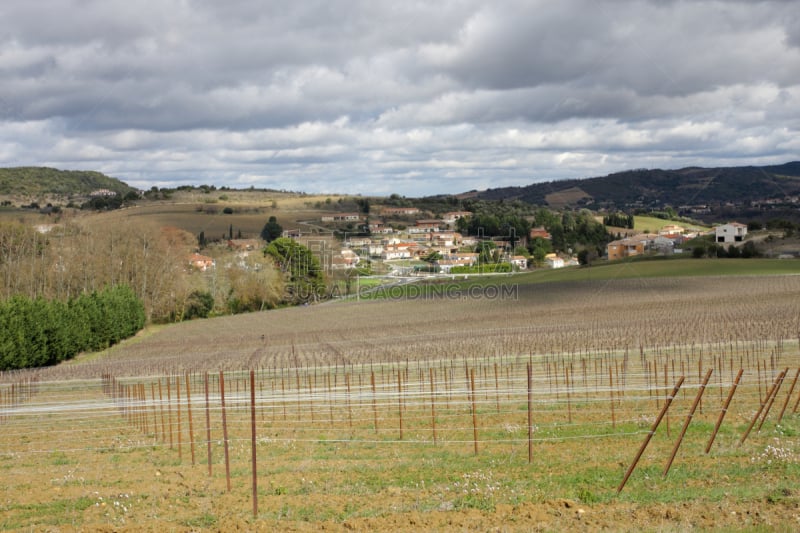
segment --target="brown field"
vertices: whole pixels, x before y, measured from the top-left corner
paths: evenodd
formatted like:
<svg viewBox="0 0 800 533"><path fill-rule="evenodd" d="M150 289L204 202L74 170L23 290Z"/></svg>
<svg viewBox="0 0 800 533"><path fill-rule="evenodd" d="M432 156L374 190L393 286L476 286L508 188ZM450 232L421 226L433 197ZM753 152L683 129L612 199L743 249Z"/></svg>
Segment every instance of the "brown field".
<svg viewBox="0 0 800 533"><path fill-rule="evenodd" d="M0 529L34 531L360 530L651 531L717 530L795 531L800 524L800 416L794 411L800 390L792 383L800 366L800 276L658 278L523 285L502 293L454 286L429 298L334 303L186 323L150 330L102 354L87 355L60 367L2 375L0 427ZM680 376L684 383L623 491L619 484ZM708 369L713 372L668 476L662 473ZM709 454L704 452L739 368L744 373ZM255 445L258 511L253 515L252 477L253 433ZM231 489L225 477L225 430L227 426ZM218 372L225 377L225 424Z"/></svg>
<svg viewBox="0 0 800 533"><path fill-rule="evenodd" d="M315 208L314 204L328 198L308 195L300 196L277 193L272 194L230 191L224 191L230 199L218 202L215 196L198 193L176 193L175 201L142 202L137 206L116 211L88 215L99 223L120 224L145 222L149 224L177 227L196 235L204 231L207 238L217 238L228 234L232 225L235 237L240 230L243 238L257 238L269 217L274 215L285 229L301 229L304 233L319 231L320 217L327 212L334 212L335 206L329 209ZM228 206L235 212L227 215L222 211ZM271 207L274 200L278 207Z"/></svg>
<svg viewBox="0 0 800 533"><path fill-rule="evenodd" d="M578 187L573 187L546 195L545 200L550 207L556 209L560 209L569 205L573 205L583 198L591 198L591 196L580 188Z"/></svg>

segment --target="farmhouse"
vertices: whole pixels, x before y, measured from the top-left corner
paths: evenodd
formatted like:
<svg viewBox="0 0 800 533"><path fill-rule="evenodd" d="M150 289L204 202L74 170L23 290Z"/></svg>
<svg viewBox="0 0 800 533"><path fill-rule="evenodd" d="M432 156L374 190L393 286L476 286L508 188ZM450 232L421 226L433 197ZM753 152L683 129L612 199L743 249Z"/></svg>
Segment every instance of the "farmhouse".
<svg viewBox="0 0 800 533"><path fill-rule="evenodd" d="M645 249L645 241L633 238L624 238L626 239L617 240L607 243L607 255L609 260L611 261L643 254Z"/></svg>
<svg viewBox="0 0 800 533"><path fill-rule="evenodd" d="M413 207L383 207L380 213L384 216L395 216L416 215L420 213L420 209Z"/></svg>
<svg viewBox="0 0 800 533"><path fill-rule="evenodd" d="M466 211L454 211L452 212L447 212L442 215L442 219L445 224L450 225L455 224L458 220L462 218L466 218L472 215L472 212Z"/></svg>
<svg viewBox="0 0 800 533"><path fill-rule="evenodd" d="M359 256L353 251L349 249L342 249L340 253L331 257L331 269L345 269L352 268L358 265L360 261Z"/></svg>
<svg viewBox="0 0 800 533"><path fill-rule="evenodd" d="M443 224L441 220L429 219L423 219L421 220L417 220L413 227L408 228L408 234L419 233L438 232Z"/></svg>
<svg viewBox="0 0 800 533"><path fill-rule="evenodd" d="M675 236L682 235L686 231L684 227L676 225L664 225L658 232L659 235L665 236L672 239L674 235Z"/></svg>
<svg viewBox="0 0 800 533"><path fill-rule="evenodd" d="M324 222L346 222L359 221L361 216L357 213L334 213L336 214L323 215L320 219Z"/></svg>
<svg viewBox="0 0 800 533"><path fill-rule="evenodd" d="M545 256L545 261L548 267L553 269L562 268L565 266L564 260L555 253L550 253Z"/></svg>
<svg viewBox="0 0 800 533"><path fill-rule="evenodd" d="M191 266L203 272L207 271L209 269L214 268L215 264L214 259L208 256L203 255L196 253L192 253L189 258L189 262Z"/></svg>
<svg viewBox="0 0 800 533"><path fill-rule="evenodd" d="M528 262L526 257L519 255L514 255L509 261L514 268L518 269L523 270L527 269L527 264Z"/></svg>
<svg viewBox="0 0 800 533"><path fill-rule="evenodd" d="M462 236L457 232L432 232L428 235L431 246L444 247L452 247L460 245Z"/></svg>
<svg viewBox="0 0 800 533"><path fill-rule="evenodd" d="M747 233L747 225L735 222L732 222L727 224L721 225L714 228L715 232L715 241L718 243L731 243L743 241Z"/></svg>
<svg viewBox="0 0 800 533"><path fill-rule="evenodd" d="M417 243L407 242L385 245L381 254L381 258L384 260L405 259L409 259L413 257L414 253L418 248Z"/></svg>
<svg viewBox="0 0 800 533"><path fill-rule="evenodd" d="M543 227L536 227L530 229L529 236L532 240L533 239L538 237L543 239L550 240L552 239L551 234Z"/></svg>

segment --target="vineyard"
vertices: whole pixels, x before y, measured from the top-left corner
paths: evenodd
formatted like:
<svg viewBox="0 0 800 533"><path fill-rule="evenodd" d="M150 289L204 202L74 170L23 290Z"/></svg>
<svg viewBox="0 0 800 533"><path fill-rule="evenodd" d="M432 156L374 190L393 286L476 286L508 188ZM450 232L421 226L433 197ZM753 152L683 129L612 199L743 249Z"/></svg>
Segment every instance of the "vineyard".
<svg viewBox="0 0 800 533"><path fill-rule="evenodd" d="M800 429L800 277L774 276L594 281L517 286L513 291L411 300L338 303L179 324L145 334L98 356L43 370L3 373L0 388L0 529L292 530L545 529L682 529L694 528L796 530L799 521Z"/></svg>

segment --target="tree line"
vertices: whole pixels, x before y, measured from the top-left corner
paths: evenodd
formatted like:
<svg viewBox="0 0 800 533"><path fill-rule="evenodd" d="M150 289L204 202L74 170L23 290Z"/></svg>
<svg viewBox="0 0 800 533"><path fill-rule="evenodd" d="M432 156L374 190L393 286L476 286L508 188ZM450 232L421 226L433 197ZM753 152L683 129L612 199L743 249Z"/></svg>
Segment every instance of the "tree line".
<svg viewBox="0 0 800 533"><path fill-rule="evenodd" d="M53 365L72 358L80 352L104 349L138 332L145 324L145 307L128 285L119 285L64 301L39 298L32 299L22 295L17 295L0 303L0 370L6 370Z"/></svg>

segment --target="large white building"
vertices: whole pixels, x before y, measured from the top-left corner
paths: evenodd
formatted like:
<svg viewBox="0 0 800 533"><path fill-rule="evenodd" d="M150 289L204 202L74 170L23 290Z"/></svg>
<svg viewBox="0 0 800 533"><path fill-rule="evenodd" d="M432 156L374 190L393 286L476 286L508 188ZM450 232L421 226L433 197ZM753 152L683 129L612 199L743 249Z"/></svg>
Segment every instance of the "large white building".
<svg viewBox="0 0 800 533"><path fill-rule="evenodd" d="M743 241L747 233L747 226L744 224L733 222L715 227L715 241L718 243L731 243Z"/></svg>

